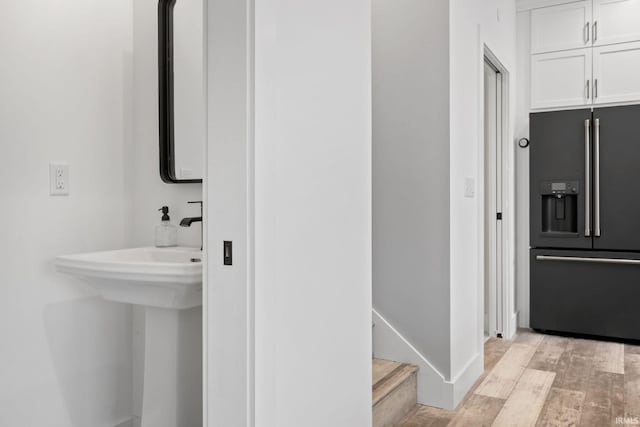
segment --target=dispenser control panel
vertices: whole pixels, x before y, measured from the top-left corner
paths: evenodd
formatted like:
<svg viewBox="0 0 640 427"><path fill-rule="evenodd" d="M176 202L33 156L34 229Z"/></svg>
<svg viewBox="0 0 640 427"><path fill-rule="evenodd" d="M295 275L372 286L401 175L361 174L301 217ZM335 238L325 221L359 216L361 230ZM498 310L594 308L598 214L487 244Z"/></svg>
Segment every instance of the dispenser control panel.
<svg viewBox="0 0 640 427"><path fill-rule="evenodd" d="M566 195L577 194L579 189L577 181L549 181L541 183L541 194L552 195Z"/></svg>

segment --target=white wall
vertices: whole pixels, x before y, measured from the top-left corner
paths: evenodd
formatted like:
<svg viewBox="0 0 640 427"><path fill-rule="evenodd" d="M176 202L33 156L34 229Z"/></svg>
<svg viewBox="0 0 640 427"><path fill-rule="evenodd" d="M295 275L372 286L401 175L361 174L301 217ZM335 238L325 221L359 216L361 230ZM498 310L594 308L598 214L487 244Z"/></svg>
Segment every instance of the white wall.
<svg viewBox="0 0 640 427"><path fill-rule="evenodd" d="M449 226L449 2L445 0L435 1L409 0L373 0L373 278L373 307L446 377L450 376Z"/></svg>
<svg viewBox="0 0 640 427"><path fill-rule="evenodd" d="M207 364L209 425L222 426L254 425L259 426L371 426L371 192L370 5L369 0L255 1L255 14L249 3L235 0L210 0L208 6L209 119L207 188L208 212L207 332L209 353ZM234 241L234 266L222 266L222 240Z"/></svg>
<svg viewBox="0 0 640 427"><path fill-rule="evenodd" d="M0 69L0 141L3 151L3 166L0 170L2 208L0 212L0 336L0 425L62 427L113 426L131 416L131 309L125 305L102 301L82 282L55 272L53 262L55 255L95 250L121 248L127 245L125 218L124 147L132 141L132 6L130 0L69 0L54 2L43 0L5 0L0 17L0 51L3 59ZM70 163L70 197L50 197L48 165L51 160Z"/></svg>
<svg viewBox="0 0 640 427"><path fill-rule="evenodd" d="M530 243L529 238L530 231L529 224L529 149L518 149L516 150L517 216L517 247L516 251L517 257L516 261L517 281L517 308L519 312L519 327L529 327L529 271L530 267L529 254ZM530 84L530 10L517 13L517 66L519 79L517 86L517 110L515 134L516 139L529 137Z"/></svg>
<svg viewBox="0 0 640 427"><path fill-rule="evenodd" d="M516 25L515 0L494 0L482 2L475 0L451 0L450 55L451 78L450 83L451 96L450 115L451 143L450 149L451 247L451 336L452 378L462 375L476 359L483 357L483 307L482 302L484 237L482 233L483 215L482 201L483 157L483 57L485 44L509 71L510 85L515 88L516 76ZM476 182L476 198L464 198L464 177L473 177ZM508 140L513 141L513 119L515 115L515 90L511 90L509 114L511 118ZM507 206L506 215L513 211L512 207ZM509 156L513 155L511 143Z"/></svg>
<svg viewBox="0 0 640 427"><path fill-rule="evenodd" d="M313 0L302 2L295 0L257 0L255 14L255 235L256 426L326 427L371 426L371 58L370 0Z"/></svg>

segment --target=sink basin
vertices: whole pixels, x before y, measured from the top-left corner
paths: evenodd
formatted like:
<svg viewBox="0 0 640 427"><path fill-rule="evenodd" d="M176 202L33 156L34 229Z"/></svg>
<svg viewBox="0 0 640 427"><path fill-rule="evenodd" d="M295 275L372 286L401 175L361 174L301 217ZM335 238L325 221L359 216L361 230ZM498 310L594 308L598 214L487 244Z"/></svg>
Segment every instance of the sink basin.
<svg viewBox="0 0 640 427"><path fill-rule="evenodd" d="M199 249L183 247L166 248L145 247L128 249L60 256L56 258L56 267L58 271L82 278L106 300L163 308L184 309L202 305L202 253Z"/></svg>

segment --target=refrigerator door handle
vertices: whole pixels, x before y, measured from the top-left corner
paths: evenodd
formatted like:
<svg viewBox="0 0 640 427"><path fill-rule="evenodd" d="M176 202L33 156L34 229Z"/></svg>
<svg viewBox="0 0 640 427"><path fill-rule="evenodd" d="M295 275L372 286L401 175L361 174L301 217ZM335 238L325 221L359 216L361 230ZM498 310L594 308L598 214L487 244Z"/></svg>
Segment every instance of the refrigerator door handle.
<svg viewBox="0 0 640 427"><path fill-rule="evenodd" d="M640 260L636 259L624 259L602 258L575 257L559 256L553 256L540 255L536 256L536 261L553 261L576 262L592 263L609 264L619 264L636 265L640 265Z"/></svg>
<svg viewBox="0 0 640 427"><path fill-rule="evenodd" d="M585 237L590 237L591 235L590 222L591 224L591 204L590 195L591 191L590 180L590 168L591 164L590 153L590 120L586 119L584 123L585 131L585 183L584 187L585 189L584 193L585 205Z"/></svg>
<svg viewBox="0 0 640 427"><path fill-rule="evenodd" d="M600 121L597 117L595 120L594 145L594 233L595 237L601 237L600 208Z"/></svg>

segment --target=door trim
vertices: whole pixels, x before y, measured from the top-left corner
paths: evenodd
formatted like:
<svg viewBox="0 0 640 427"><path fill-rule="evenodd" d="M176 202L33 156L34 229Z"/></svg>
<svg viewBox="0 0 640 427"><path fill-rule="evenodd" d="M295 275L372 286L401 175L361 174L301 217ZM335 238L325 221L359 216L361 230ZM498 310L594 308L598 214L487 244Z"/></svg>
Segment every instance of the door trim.
<svg viewBox="0 0 640 427"><path fill-rule="evenodd" d="M501 109L502 103L502 75L495 65L485 58L484 65L484 133L484 162L485 168L483 185L484 191L485 219L483 223L485 227L484 286L484 332L490 336L495 336L502 333L503 326L501 313L498 309L502 296L500 290L503 279L500 268L502 248L500 237L502 229L502 221L497 218L498 214L502 212L500 179L502 170L502 136L501 124L502 113Z"/></svg>
<svg viewBox="0 0 640 427"><path fill-rule="evenodd" d="M482 103L480 115L482 142L480 148L481 155L479 161L483 183L486 178L485 163L484 110L484 64L486 59L500 74L501 78L500 96L501 100L501 121L499 125L501 144L501 156L500 196L502 208L502 218L501 223L502 233L498 236L501 248L501 260L499 264L498 273L502 279L497 291L496 317L501 325L496 326L496 333L507 339L514 335L517 325L516 319L517 315L515 301L515 175L514 167L515 161L515 145L510 137L510 123L512 119L510 115L510 72L488 46L482 43L484 54L481 58L482 82ZM481 236L480 240L482 247L479 263L482 270L480 284L480 293L484 295L484 275L485 255L484 251L485 237L485 198L484 194L478 201L482 219ZM484 314L484 296L481 305ZM484 321L480 328L484 334Z"/></svg>

